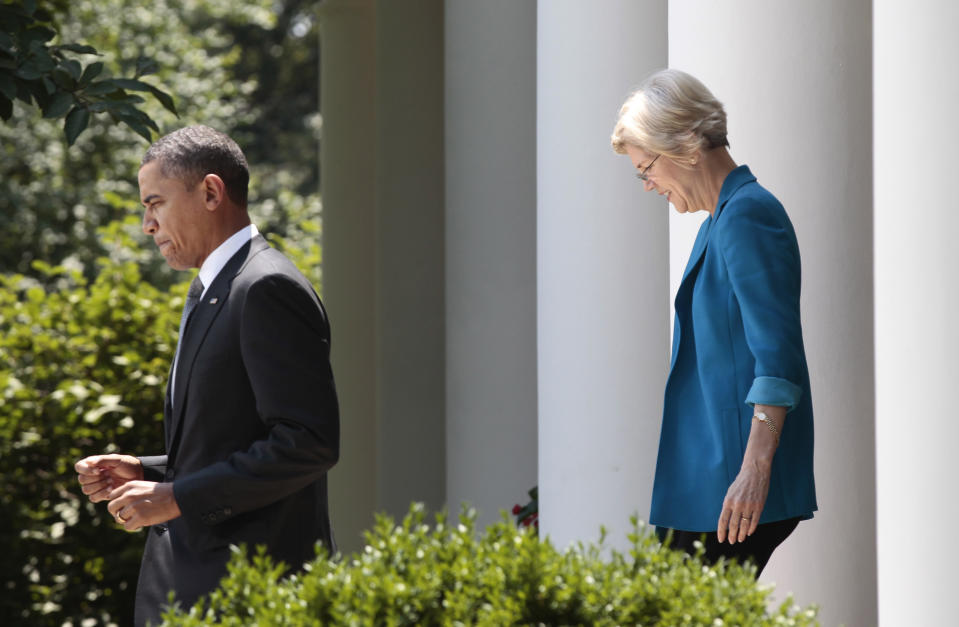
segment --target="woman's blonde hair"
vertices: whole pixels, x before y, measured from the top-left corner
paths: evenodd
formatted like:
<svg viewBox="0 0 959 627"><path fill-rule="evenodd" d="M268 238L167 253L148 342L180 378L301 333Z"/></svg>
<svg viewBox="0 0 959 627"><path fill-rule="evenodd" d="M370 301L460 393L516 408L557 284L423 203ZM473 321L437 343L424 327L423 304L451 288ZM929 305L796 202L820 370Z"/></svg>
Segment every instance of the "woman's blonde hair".
<svg viewBox="0 0 959 627"><path fill-rule="evenodd" d="M627 145L632 145L654 154L661 154L680 161L688 160L697 150L706 150L721 146L728 146L726 116L723 106L699 80L687 73L673 69L664 69L649 76L637 90L633 92L622 106L611 139L613 151L625 155Z"/></svg>

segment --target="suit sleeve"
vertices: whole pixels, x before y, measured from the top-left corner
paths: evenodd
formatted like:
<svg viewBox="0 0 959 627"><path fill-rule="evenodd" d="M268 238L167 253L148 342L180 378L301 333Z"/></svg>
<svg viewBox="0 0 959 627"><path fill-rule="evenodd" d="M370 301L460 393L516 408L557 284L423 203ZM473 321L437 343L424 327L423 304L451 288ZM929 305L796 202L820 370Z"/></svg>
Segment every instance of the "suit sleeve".
<svg viewBox="0 0 959 627"><path fill-rule="evenodd" d="M781 206L748 198L727 205L718 235L729 278L741 312L746 341L755 362L754 380L744 402L752 405L761 404L786 407L789 412L801 401L805 371L799 303L801 276L799 251L793 228Z"/></svg>
<svg viewBox="0 0 959 627"><path fill-rule="evenodd" d="M157 456L144 456L138 457L142 468L145 480L159 482L164 481L167 464L167 455L159 455Z"/></svg>
<svg viewBox="0 0 959 627"><path fill-rule="evenodd" d="M224 460L175 481L173 491L183 515L199 517L205 524L215 524L241 513L273 503L315 482L337 462L339 449L339 416L332 373L329 362L330 344L329 326L324 311L311 290L285 274L263 276L248 288L242 308L240 328L241 354L256 401L257 412L267 429L265 438L254 442L247 450L237 451Z"/></svg>

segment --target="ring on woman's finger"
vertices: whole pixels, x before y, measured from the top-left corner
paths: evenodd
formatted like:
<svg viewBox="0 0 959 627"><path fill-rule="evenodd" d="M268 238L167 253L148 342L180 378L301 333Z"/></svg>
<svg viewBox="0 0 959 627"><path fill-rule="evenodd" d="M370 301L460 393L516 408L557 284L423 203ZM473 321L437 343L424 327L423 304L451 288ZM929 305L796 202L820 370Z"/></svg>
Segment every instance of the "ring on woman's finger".
<svg viewBox="0 0 959 627"><path fill-rule="evenodd" d="M129 519L125 519L121 516L119 511L115 514L115 518L119 524L125 524L128 520Z"/></svg>
<svg viewBox="0 0 959 627"><path fill-rule="evenodd" d="M751 517L746 516L742 516L740 520L747 521L751 520Z"/></svg>

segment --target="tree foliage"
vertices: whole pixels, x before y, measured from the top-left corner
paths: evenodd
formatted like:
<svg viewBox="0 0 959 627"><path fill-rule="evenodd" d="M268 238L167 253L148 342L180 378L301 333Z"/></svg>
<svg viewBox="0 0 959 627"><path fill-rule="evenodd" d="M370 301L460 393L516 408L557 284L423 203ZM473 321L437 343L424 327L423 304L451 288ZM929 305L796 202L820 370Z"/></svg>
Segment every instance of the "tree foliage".
<svg viewBox="0 0 959 627"><path fill-rule="evenodd" d="M131 77L112 78L104 74L105 63L97 60L84 65L78 57L99 56L95 47L77 43L50 44L58 35L51 11L37 6L36 0L15 0L0 5L0 119L10 121L16 101L39 108L44 118L64 120L63 128L67 144L72 145L82 131L86 129L93 114L106 114L116 123L124 123L148 141L152 139L151 131L159 131L152 118L138 107L145 99L131 92L144 92L154 96L169 112L176 113L174 101L169 94L140 79L156 71L156 62L143 56L137 59L134 73Z"/></svg>
<svg viewBox="0 0 959 627"><path fill-rule="evenodd" d="M773 610L767 606L772 589L755 582L755 567L723 562L706 567L699 558L664 548L634 517L628 553L604 549L603 544L577 545L562 552L527 528L519 529L505 519L478 534L474 512L465 509L457 521L440 514L432 525L426 523L423 507L415 504L400 525L385 516L379 517L363 551L344 559L330 560L322 550L305 572L283 580L283 569L259 551L251 559L245 550L237 550L219 589L192 607L171 610L164 616L167 626L194 627L209 625L251 626L394 625L475 625L479 626L530 625L764 626L817 624L815 608L794 607L791 598Z"/></svg>
<svg viewBox="0 0 959 627"><path fill-rule="evenodd" d="M125 76L136 74L136 58L150 58L156 62L155 80L175 94L179 118L151 99L140 106L155 121L162 134L188 124L204 123L232 135L246 151L251 165L251 211L259 229L307 250L315 242L320 206L317 184L318 92L313 81L317 74L315 0L260 0L238 3L228 0L154 0L148 9L135 0L73 0L56 16L62 40L86 42L100 50L105 74ZM94 277L97 259L106 251L97 234L102 226L140 214L136 174L145 146L142 140L102 116L90 118L91 132L82 134L68 151L60 139L61 129L37 109L17 107L8 123L0 125L0 214L5 222L0 234L0 272L15 272L39 278L31 262L38 260L82 271L89 280ZM157 285L170 285L178 280L151 250L146 249L136 257L144 277ZM130 223L126 227L132 234L140 228ZM314 232L303 233L304 220ZM261 80L269 81L270 89L260 87Z"/></svg>

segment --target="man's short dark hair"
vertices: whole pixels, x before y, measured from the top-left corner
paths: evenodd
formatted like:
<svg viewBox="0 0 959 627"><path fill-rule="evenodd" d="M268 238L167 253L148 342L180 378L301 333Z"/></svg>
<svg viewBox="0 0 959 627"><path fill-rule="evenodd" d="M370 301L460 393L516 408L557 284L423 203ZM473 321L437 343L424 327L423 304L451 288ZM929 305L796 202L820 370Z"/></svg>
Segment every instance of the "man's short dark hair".
<svg viewBox="0 0 959 627"><path fill-rule="evenodd" d="M204 125L195 125L180 129L162 137L152 144L143 157L141 167L156 160L164 177L180 179L188 188L192 188L208 174L217 174L224 182L226 191L231 200L241 207L247 207L249 171L246 159L241 149L229 136Z"/></svg>

